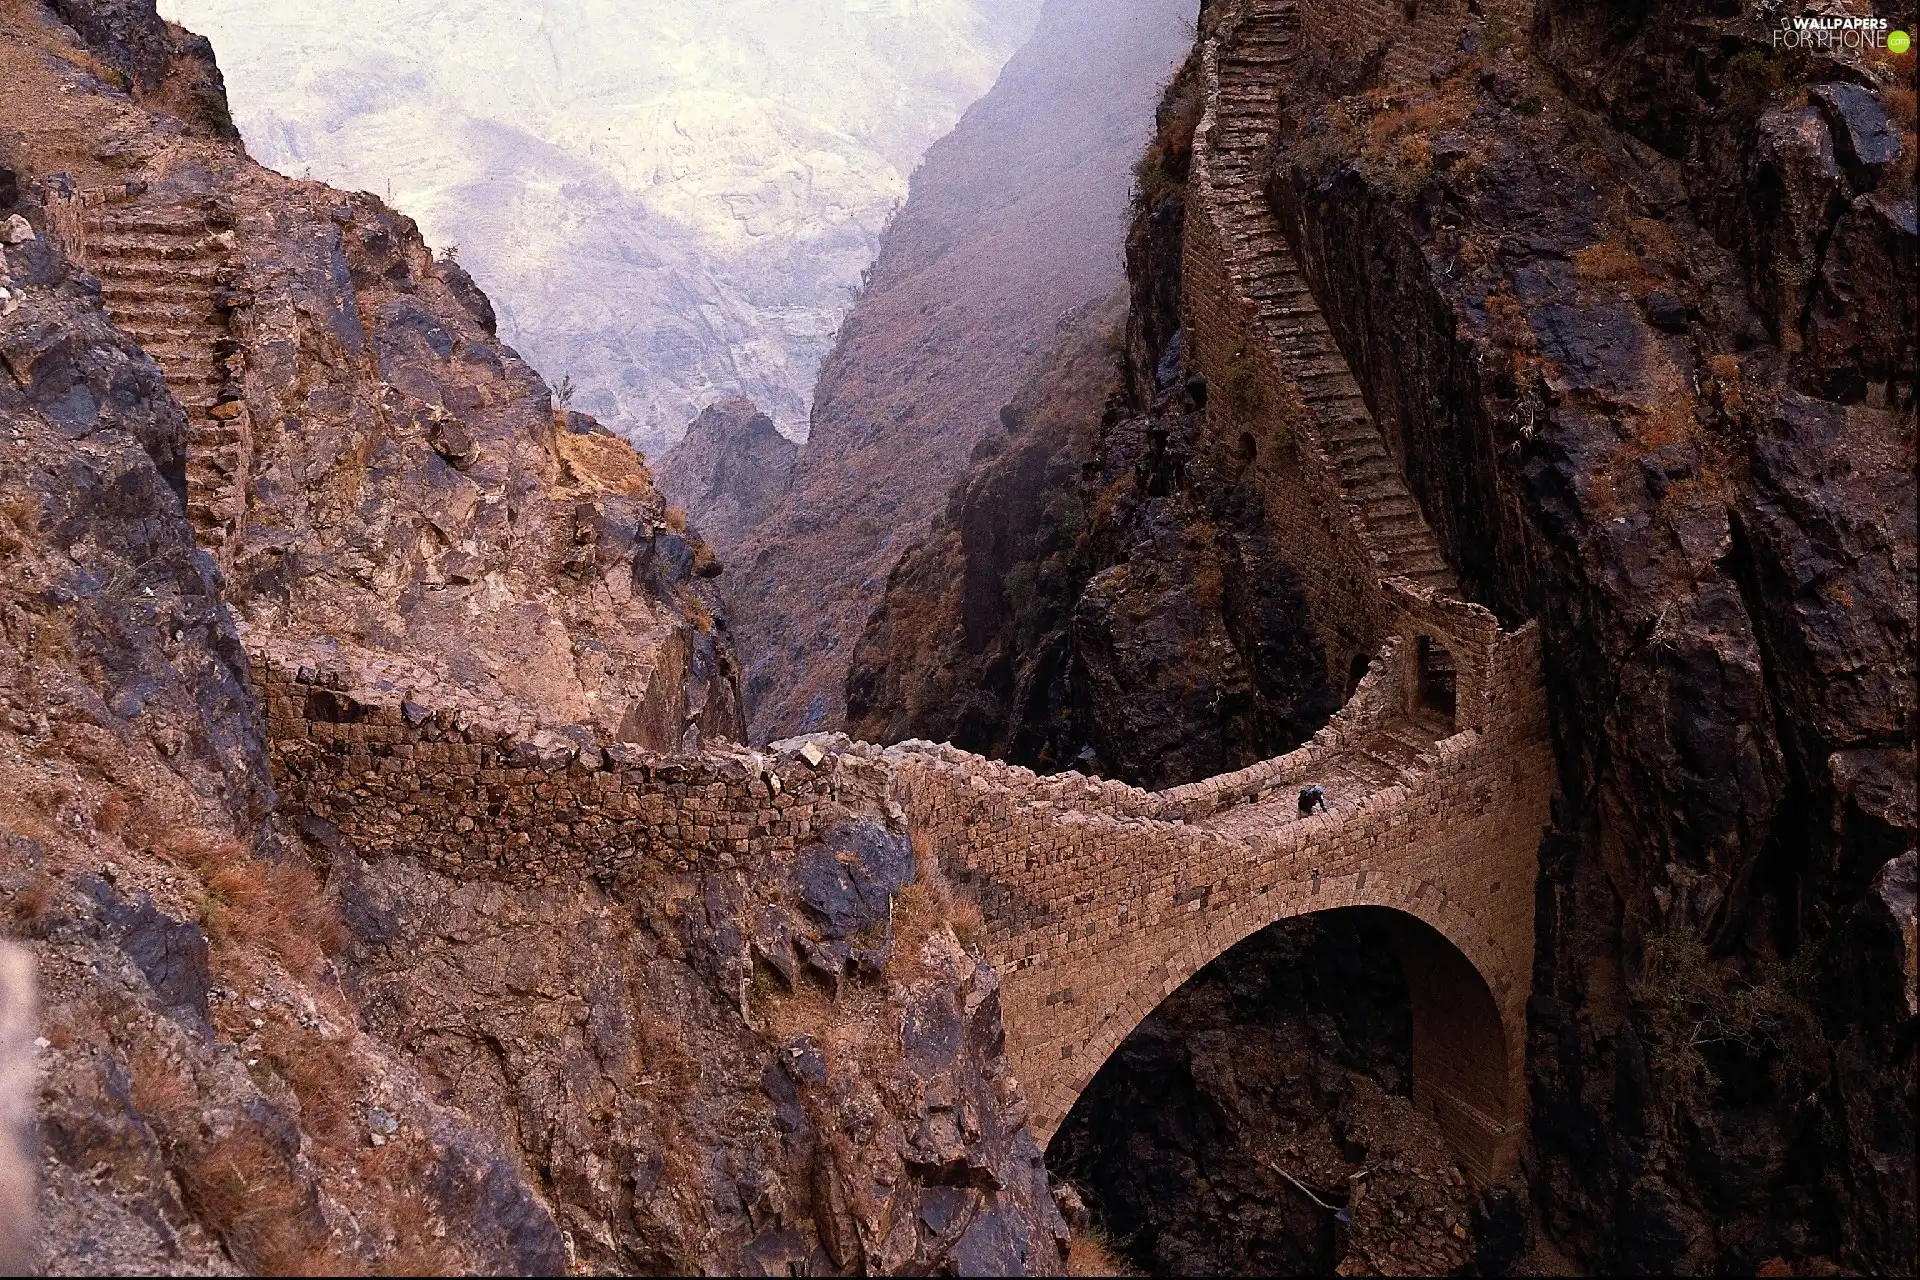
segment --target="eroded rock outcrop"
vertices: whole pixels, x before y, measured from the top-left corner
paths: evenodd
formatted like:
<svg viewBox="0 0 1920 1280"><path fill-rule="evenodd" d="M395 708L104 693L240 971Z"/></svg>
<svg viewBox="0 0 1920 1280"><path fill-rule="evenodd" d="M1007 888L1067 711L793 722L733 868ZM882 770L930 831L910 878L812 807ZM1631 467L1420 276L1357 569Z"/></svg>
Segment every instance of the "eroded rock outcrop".
<svg viewBox="0 0 1920 1280"><path fill-rule="evenodd" d="M689 425L685 436L658 461L657 482L667 500L684 510L725 565L747 532L768 515L787 492L798 447L775 429L774 422L747 399L736 397L710 405Z"/></svg>

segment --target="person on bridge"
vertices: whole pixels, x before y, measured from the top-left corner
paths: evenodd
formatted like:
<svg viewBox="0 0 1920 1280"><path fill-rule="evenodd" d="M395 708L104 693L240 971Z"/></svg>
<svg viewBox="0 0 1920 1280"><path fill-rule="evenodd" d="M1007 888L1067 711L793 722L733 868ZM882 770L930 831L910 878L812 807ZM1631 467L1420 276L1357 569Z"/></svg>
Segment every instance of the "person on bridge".
<svg viewBox="0 0 1920 1280"><path fill-rule="evenodd" d="M1317 806L1322 813L1330 812L1322 787L1316 784L1309 786L1300 793L1298 801L1299 815L1303 817L1310 815Z"/></svg>

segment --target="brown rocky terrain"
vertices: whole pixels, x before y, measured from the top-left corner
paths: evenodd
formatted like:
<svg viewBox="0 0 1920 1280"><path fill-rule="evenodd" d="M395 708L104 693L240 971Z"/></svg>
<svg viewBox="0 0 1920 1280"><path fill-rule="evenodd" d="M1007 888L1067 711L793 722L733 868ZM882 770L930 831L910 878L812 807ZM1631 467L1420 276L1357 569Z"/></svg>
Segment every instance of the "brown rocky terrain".
<svg viewBox="0 0 1920 1280"><path fill-rule="evenodd" d="M21 4L8 44L9 131L21 170L49 176L52 216L75 260L100 279L107 312L158 359L189 417L185 483L190 518L226 573L226 598L247 627L436 660L443 678L502 702L668 747L691 725L737 738L744 733L730 672L713 635L717 598L688 573L700 550L664 522L664 509L638 456L579 415L556 415L546 385L495 335L492 308L456 263L434 260L412 223L372 199L280 177L249 161L228 127L208 46L131 6L75 1L59 10L90 40L75 62L47 55L60 30L38 6ZM96 72L133 93L88 91Z"/></svg>
<svg viewBox="0 0 1920 1280"><path fill-rule="evenodd" d="M1914 1265L1914 361L1913 263L1913 58L1775 51L1767 20L1729 5L1438 5L1344 22L1303 1L1266 194L1389 449L1466 593L1512 622L1540 617L1565 801L1543 850L1526 1178L1535 1243L1601 1272L1834 1267L1903 1273ZM1271 749L1221 727L1286 702L1261 700L1219 548L1261 544L1266 518L1229 498L1260 440L1218 437L1197 405L1243 389L1190 384L1174 335L1197 298L1181 296L1182 134L1197 118L1173 87L1129 244L1133 292L1121 397L1096 418L1095 380L1069 372L1027 394L1077 397L1076 416L983 456L953 490L946 520L897 569L848 684L862 732L949 734L1042 764L1094 766L1123 777L1174 781ZM1278 679L1315 680L1324 663L1301 609L1252 613ZM1117 1057L1152 1080L1187 1069L1142 1042ZM1180 541L1160 532L1173 498L1193 514ZM996 501L1011 515L990 539L975 533ZM1283 743L1315 722L1267 721ZM1877 9L1911 30L1911 5ZM1203 28L1248 6L1213 5Z"/></svg>
<svg viewBox="0 0 1920 1280"><path fill-rule="evenodd" d="M1029 43L1011 59L996 85L926 157L913 177L910 196L890 226L863 295L844 324L819 378L809 434L784 501L745 538L729 567L728 592L749 669L746 686L755 740L841 724L853 648L897 558L922 532L980 439L999 432L999 411L1052 342L1056 318L1108 293L1119 281L1128 182L1162 78L1180 55L1190 0L1113 5L1092 0L1050 0Z"/></svg>
<svg viewBox="0 0 1920 1280"><path fill-rule="evenodd" d="M712 404L689 425L686 435L660 458L654 472L661 494L687 514L724 565L732 562L744 536L773 510L787 492L798 447L777 431L772 420L747 399L735 397Z"/></svg>
<svg viewBox="0 0 1920 1280"><path fill-rule="evenodd" d="M10 3L0 13L0 241L0 622L0 963L29 956L38 986L39 1267L55 1274L934 1271L1057 1271L1066 1235L1003 1054L996 974L948 926L956 908L878 798L852 790L819 806L815 837L773 850L763 863L667 873L617 897L598 883L523 885L447 874L408 850L369 862L328 821L282 809L251 651L357 667L415 723L516 733L556 722L641 760L741 733L728 641L708 584L710 553L672 517L637 454L580 415L556 414L540 379L492 337L487 299L380 202L260 171L230 136L206 43L159 21L149 0ZM0 1073L18 1078L13 967L0 1011ZM349 707L328 693L308 705L348 730ZM693 774L732 767L712 751L682 757Z"/></svg>

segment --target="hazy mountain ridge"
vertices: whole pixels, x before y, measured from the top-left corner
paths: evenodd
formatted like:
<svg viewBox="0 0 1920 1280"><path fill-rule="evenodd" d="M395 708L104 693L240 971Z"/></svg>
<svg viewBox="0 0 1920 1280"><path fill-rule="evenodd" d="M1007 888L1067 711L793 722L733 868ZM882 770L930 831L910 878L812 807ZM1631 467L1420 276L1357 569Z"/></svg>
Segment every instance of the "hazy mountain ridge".
<svg viewBox="0 0 1920 1280"><path fill-rule="evenodd" d="M572 377L578 403L652 450L668 446L709 402L731 393L753 397L789 435L804 436L815 375L919 157L989 85L1034 24L1039 0L933 0L842 5L826 0L731 0L705 5L558 0L531 9L459 0L348 1L321 9L280 0L167 0L166 15L214 39L249 148L272 167L382 194L417 218L433 244L451 246L496 302L504 335L554 381Z"/></svg>

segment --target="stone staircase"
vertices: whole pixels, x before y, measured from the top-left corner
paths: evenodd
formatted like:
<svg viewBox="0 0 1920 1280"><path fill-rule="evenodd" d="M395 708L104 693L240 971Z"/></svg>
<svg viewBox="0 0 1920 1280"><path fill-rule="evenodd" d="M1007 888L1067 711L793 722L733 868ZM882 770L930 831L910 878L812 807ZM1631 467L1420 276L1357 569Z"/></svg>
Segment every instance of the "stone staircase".
<svg viewBox="0 0 1920 1280"><path fill-rule="evenodd" d="M233 309L247 300L238 289L240 269L231 263L231 217L217 207L148 206L102 202L82 208L80 259L101 281L103 301L114 323L142 346L158 364L187 417L186 466L188 517L202 546L218 554L233 535L243 512L252 450L250 424L240 382L244 359L228 322Z"/></svg>
<svg viewBox="0 0 1920 1280"><path fill-rule="evenodd" d="M1290 245L1265 196L1262 181L1280 116L1281 77L1299 47L1299 12L1292 0L1251 0L1221 37L1216 56L1215 135L1206 141L1213 206L1226 243L1232 282L1253 306L1257 326L1310 407L1320 445L1336 471L1343 498L1382 578L1400 576L1451 596L1458 584L1382 436L1311 292Z"/></svg>

